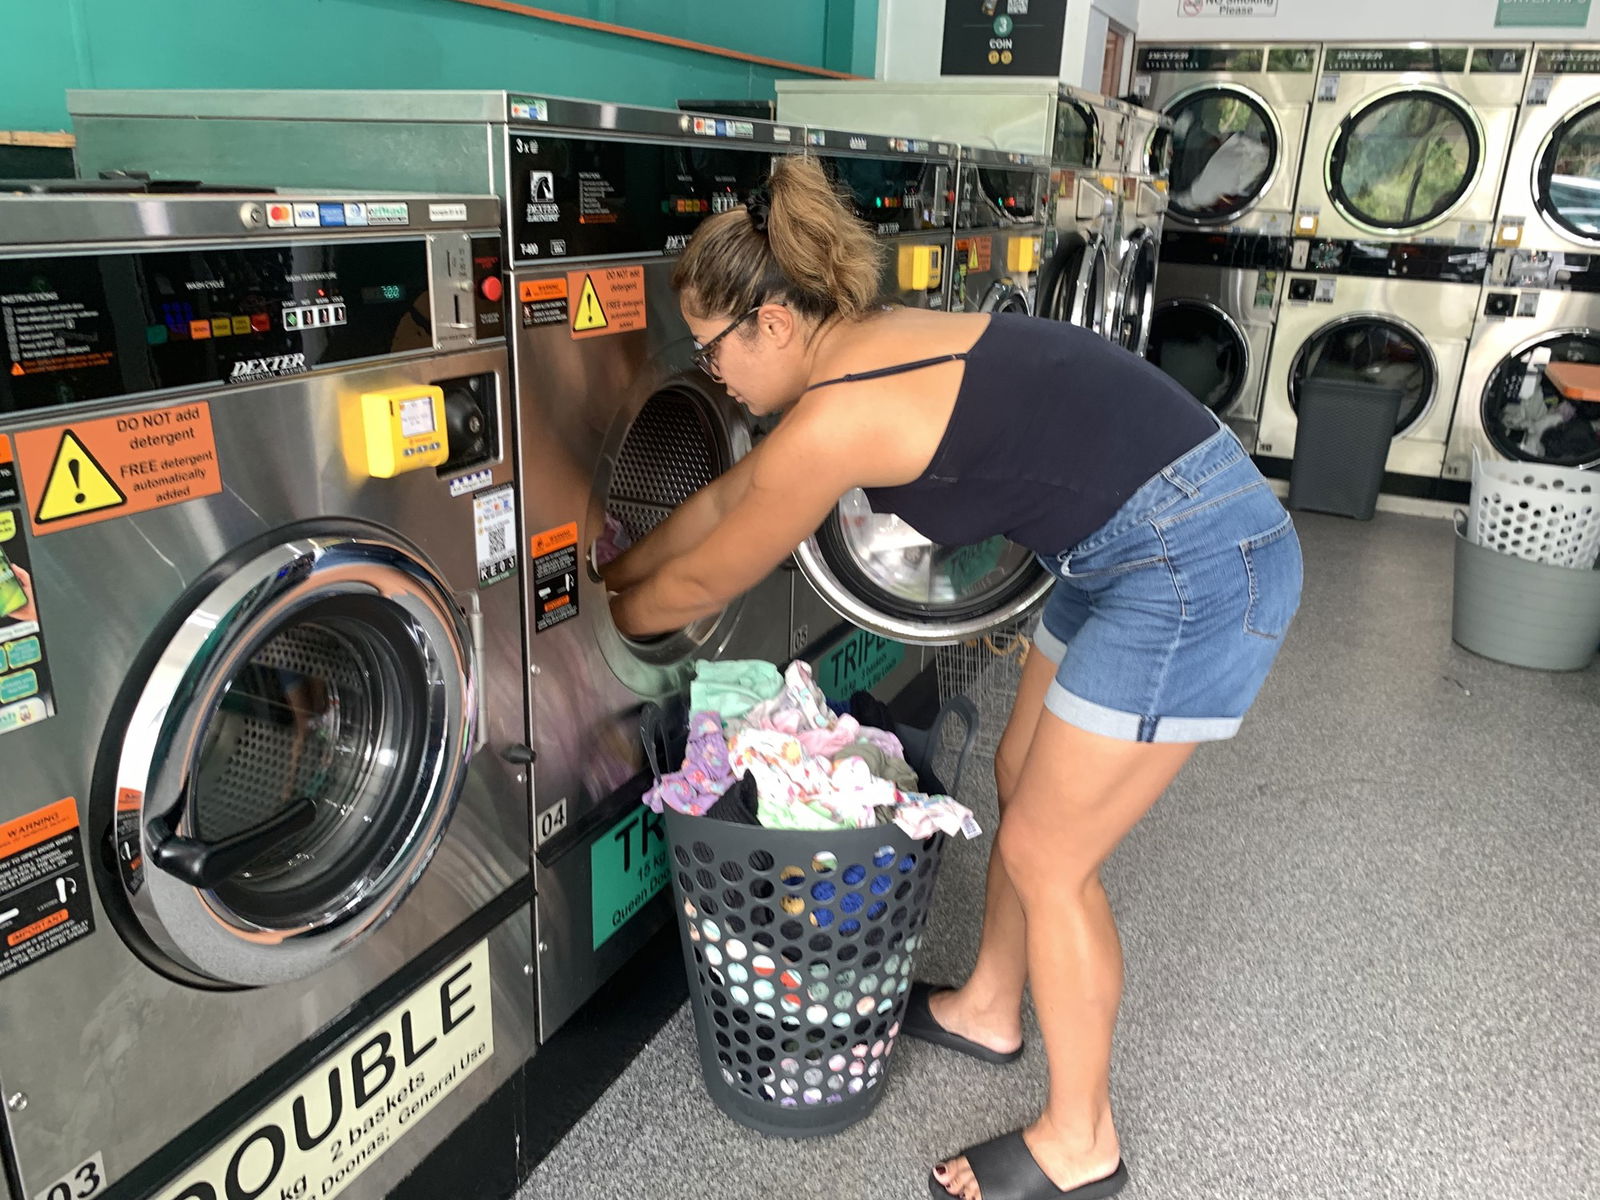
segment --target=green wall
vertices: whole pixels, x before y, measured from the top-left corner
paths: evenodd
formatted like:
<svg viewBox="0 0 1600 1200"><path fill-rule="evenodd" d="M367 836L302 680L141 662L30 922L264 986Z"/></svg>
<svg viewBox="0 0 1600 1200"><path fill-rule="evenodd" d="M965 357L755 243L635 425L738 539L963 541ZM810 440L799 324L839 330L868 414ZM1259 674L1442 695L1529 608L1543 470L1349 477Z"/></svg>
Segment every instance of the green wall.
<svg viewBox="0 0 1600 1200"><path fill-rule="evenodd" d="M0 5L0 129L54 130L68 128L63 91L72 87L255 88L507 88L672 108L680 97L728 99L773 97L773 80L791 75L771 68L439 0L23 0ZM878 0L790 0L787 4L730 0L543 0L539 7L807 65L871 76L875 51Z"/></svg>

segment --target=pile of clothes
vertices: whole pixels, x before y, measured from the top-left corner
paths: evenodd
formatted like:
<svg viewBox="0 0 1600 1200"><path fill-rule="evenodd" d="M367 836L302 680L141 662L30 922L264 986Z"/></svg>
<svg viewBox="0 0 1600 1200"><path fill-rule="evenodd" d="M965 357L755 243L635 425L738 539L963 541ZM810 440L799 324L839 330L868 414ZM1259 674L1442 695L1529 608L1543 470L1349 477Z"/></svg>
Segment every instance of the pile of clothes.
<svg viewBox="0 0 1600 1200"><path fill-rule="evenodd" d="M665 809L776 829L820 831L869 828L891 823L920 840L939 832L976 837L981 832L970 810L948 796L919 792L917 771L907 763L901 741L891 732L831 706L813 680L809 664L796 661L782 674L770 663L758 659L698 663L691 687L689 733L683 770L662 777L642 798L656 813ZM858 706L858 711L886 726L886 710L876 713Z"/></svg>

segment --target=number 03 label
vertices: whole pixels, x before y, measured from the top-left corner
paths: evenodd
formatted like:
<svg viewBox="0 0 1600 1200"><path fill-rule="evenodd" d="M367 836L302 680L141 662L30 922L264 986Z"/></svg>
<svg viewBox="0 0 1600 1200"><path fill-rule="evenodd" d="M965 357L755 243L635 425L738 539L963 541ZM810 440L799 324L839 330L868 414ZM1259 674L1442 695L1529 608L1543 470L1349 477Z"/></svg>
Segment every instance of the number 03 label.
<svg viewBox="0 0 1600 1200"><path fill-rule="evenodd" d="M100 1194L105 1187L105 1168L102 1154L97 1153L65 1176L37 1194L33 1200L84 1200Z"/></svg>

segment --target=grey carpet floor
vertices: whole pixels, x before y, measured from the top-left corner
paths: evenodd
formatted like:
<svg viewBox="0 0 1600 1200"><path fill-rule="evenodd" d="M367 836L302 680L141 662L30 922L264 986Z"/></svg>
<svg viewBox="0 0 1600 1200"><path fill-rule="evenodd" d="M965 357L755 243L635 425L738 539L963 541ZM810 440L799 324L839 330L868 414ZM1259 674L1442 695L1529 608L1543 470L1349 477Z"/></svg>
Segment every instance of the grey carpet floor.
<svg viewBox="0 0 1600 1200"><path fill-rule="evenodd" d="M1560 1200L1600 1197L1600 669L1557 676L1480 660L1450 643L1452 531L1445 521L1381 514L1371 523L1300 514L1308 577L1303 607L1265 692L1237 740L1204 748L1107 866L1106 881L1123 935L1129 974L1115 1054L1113 1093L1135 1199L1521 1196ZM576 1200L639 1196L701 1200L920 1200L930 1164L943 1154L1031 1121L1044 1098L1045 1062L1036 1045L1012 1068L994 1068L903 1039L880 1107L841 1136L802 1144L762 1138L728 1121L704 1095L686 1006L527 1182L522 1200ZM951 847L917 974L930 979L959 979L976 947L986 839ZM965 797L993 825L994 789L981 762Z"/></svg>

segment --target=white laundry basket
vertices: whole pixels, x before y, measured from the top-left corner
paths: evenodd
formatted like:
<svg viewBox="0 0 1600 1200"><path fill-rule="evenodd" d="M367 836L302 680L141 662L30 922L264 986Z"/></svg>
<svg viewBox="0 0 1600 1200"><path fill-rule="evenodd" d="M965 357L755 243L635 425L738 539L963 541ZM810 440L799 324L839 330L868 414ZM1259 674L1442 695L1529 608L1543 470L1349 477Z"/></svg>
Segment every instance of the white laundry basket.
<svg viewBox="0 0 1600 1200"><path fill-rule="evenodd" d="M1538 464L1491 462L1475 454L1471 504L1468 516L1467 538L1475 544L1538 563L1584 569L1593 567L1600 556L1600 474L1576 469Z"/></svg>

